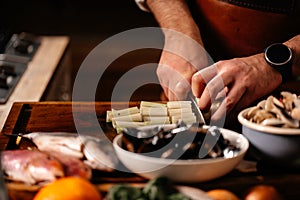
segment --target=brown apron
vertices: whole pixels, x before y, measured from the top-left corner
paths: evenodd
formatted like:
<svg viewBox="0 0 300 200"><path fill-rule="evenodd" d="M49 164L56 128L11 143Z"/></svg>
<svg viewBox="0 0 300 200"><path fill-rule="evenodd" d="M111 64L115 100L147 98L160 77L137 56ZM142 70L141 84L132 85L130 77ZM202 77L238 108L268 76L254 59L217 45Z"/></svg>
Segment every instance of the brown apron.
<svg viewBox="0 0 300 200"><path fill-rule="evenodd" d="M227 59L234 57L248 56L249 55L261 52L270 44L274 42L283 42L300 33L300 2L296 0L212 0L196 0L197 9L193 13L197 22L199 25L204 44L208 52L214 60ZM274 2L274 4L268 3L270 2Z"/></svg>

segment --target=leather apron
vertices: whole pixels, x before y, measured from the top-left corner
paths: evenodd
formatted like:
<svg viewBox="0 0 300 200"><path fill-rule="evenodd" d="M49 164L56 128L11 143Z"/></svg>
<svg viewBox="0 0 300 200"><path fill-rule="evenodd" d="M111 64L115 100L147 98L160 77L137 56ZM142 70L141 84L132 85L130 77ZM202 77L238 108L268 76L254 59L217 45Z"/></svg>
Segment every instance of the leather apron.
<svg viewBox="0 0 300 200"><path fill-rule="evenodd" d="M300 33L300 1L294 0L197 0L193 3L196 3L196 8L193 12L195 19L198 23L205 47L214 60L215 61L222 59L229 59L235 57L240 57L247 56L262 52L269 44L276 42L283 42Z"/></svg>

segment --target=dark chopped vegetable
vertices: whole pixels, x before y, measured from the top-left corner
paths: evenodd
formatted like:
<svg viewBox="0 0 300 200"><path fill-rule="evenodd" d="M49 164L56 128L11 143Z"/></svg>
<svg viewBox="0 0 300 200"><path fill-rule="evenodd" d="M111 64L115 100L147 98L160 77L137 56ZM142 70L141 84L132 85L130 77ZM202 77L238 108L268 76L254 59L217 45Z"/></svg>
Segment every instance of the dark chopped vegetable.
<svg viewBox="0 0 300 200"><path fill-rule="evenodd" d="M132 187L128 185L122 184L121 184L113 187L109 190L108 197L109 200L143 200L145 199L141 189L139 188Z"/></svg>
<svg viewBox="0 0 300 200"><path fill-rule="evenodd" d="M188 127L186 124L179 124L177 128L169 130L165 130L158 126L150 129L142 130L134 128L127 128L123 130L122 144L123 148L129 151L137 153L143 153L149 156L161 158L178 159L190 159L209 158L224 157L224 151L228 152L229 151L236 152L240 149L230 144L228 140L223 137L220 130L216 127L210 127L194 124Z"/></svg>
<svg viewBox="0 0 300 200"><path fill-rule="evenodd" d="M143 189L143 193L147 196L149 200L164 200L169 198L166 198L172 194L177 193L178 193L177 189L175 189L172 183L168 178L164 177L159 177L159 178L151 180Z"/></svg>
<svg viewBox="0 0 300 200"><path fill-rule="evenodd" d="M122 184L118 185L115 186L110 189L107 196L109 200L190 200L190 198L181 193L175 188L173 184L168 178L164 177L159 177L157 178L152 180L148 182L144 188L137 188Z"/></svg>

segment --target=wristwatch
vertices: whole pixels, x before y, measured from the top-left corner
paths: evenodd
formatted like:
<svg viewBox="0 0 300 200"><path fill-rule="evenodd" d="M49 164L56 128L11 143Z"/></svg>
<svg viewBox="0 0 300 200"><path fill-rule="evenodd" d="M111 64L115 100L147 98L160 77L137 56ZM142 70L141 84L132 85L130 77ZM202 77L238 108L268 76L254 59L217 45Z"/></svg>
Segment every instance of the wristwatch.
<svg viewBox="0 0 300 200"><path fill-rule="evenodd" d="M281 43L274 43L267 47L264 52L265 59L268 64L279 72L282 76L282 82L286 82L288 80L292 77L293 51L287 46Z"/></svg>

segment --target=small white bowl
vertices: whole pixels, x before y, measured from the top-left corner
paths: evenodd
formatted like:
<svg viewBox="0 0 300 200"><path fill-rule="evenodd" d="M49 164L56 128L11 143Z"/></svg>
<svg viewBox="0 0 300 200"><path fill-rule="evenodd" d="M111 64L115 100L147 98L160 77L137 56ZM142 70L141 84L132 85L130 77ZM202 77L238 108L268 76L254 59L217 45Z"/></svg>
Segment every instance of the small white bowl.
<svg viewBox="0 0 300 200"><path fill-rule="evenodd" d="M172 180L176 182L184 182L188 183L197 182L201 182L211 180L222 176L228 173L234 169L240 162L243 158L248 149L249 145L248 141L243 135L230 130L220 128L222 135L223 133L224 138L229 140L233 145L240 147L240 151L234 157L230 158L217 158L213 159L211 158L199 159L183 160L167 159L151 157L136 153L130 152L121 148L121 144L122 134L115 137L113 144L115 150L118 157L125 167L131 171L141 176L146 178L151 179L161 176L165 176Z"/></svg>
<svg viewBox="0 0 300 200"><path fill-rule="evenodd" d="M287 161L292 162L300 158L300 129L294 128L282 128L278 127L266 126L251 122L245 118L246 113L252 108L247 108L239 113L238 118L239 121L242 125L242 132L247 138L252 146L256 149L258 154L256 158L273 160L274 162L278 162Z"/></svg>

